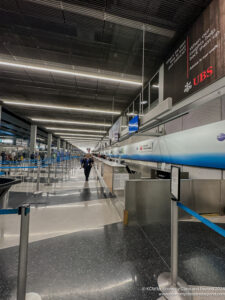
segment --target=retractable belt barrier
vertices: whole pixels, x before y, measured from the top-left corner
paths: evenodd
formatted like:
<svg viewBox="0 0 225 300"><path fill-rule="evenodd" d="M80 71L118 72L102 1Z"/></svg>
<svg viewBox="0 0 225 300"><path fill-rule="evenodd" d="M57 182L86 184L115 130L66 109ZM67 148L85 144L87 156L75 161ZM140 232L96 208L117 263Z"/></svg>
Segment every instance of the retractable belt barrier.
<svg viewBox="0 0 225 300"><path fill-rule="evenodd" d="M206 225L206 226L210 228L222 236L225 237L225 229L222 228L205 218L200 215L194 211L182 204L183 203L177 202L177 206L184 210L186 212L190 215L191 215L197 219L202 223Z"/></svg>
<svg viewBox="0 0 225 300"><path fill-rule="evenodd" d="M71 156L69 157L64 157L54 158L38 159L34 159L18 161L4 161L0 162L0 165L10 164L14 165L12 164L30 163L47 162L52 162L50 163L59 162L66 161L76 158L81 158L78 156ZM59 161L56 160L59 159Z"/></svg>
<svg viewBox="0 0 225 300"><path fill-rule="evenodd" d="M20 237L19 252L18 270L17 287L17 300L25 300L26 298L26 290L27 268L28 247L29 233L29 225L30 209L30 205L24 205L16 209L0 209L0 215L4 215L15 214L21 215Z"/></svg>
<svg viewBox="0 0 225 300"><path fill-rule="evenodd" d="M180 208L189 214L197 219L202 223L225 238L225 230L207 219L203 217L180 202L180 168L172 165L171 170L170 192L171 196L171 273L165 272L158 276L158 285L163 295L166 295L166 299L171 300L177 299L181 300L192 300L193 298L191 289L184 280L178 277L178 223L178 208ZM184 290L188 291L185 295L181 293Z"/></svg>

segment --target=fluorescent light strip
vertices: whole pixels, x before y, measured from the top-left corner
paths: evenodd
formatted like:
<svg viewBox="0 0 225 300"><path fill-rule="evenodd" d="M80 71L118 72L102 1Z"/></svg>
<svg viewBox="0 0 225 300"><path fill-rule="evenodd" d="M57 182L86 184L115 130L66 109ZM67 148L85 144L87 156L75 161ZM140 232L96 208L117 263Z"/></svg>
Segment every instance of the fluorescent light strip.
<svg viewBox="0 0 225 300"><path fill-rule="evenodd" d="M115 82L132 85L141 86L142 84L141 82L111 77L96 75L90 73L86 73L74 71L68 71L57 69L43 67L39 67L34 65L29 65L25 64L15 63L3 61L0 60L0 65L8 66L9 67L13 67L21 69L25 69L37 71L49 72L67 75L74 76L82 77L87 78Z"/></svg>
<svg viewBox="0 0 225 300"><path fill-rule="evenodd" d="M56 132L58 133L54 133L55 135L70 136L79 136L84 137L88 136L93 137L101 137L102 139L103 135L88 134L76 134L72 133L60 132Z"/></svg>
<svg viewBox="0 0 225 300"><path fill-rule="evenodd" d="M55 109L64 110L80 111L94 113L107 114L116 115L120 115L120 112L103 110L92 109L82 108L69 107L63 106L53 105L49 105L34 103L22 102L16 101L12 101L0 99L6 104L20 106L34 107L41 108Z"/></svg>
<svg viewBox="0 0 225 300"><path fill-rule="evenodd" d="M80 132L90 132L102 134L100 133L106 133L106 131L95 130L83 129L77 129L65 128L49 127L45 127L46 130L52 130L65 131Z"/></svg>
<svg viewBox="0 0 225 300"><path fill-rule="evenodd" d="M65 139L66 141L72 143L70 142L79 141L92 141L97 142L100 140L98 139L93 139L89 138L91 139L75 139L69 140L71 139L67 140L69 139Z"/></svg>
<svg viewBox="0 0 225 300"><path fill-rule="evenodd" d="M108 123L104 124L104 123L85 122L74 121L58 120L49 119L35 118L29 118L33 121L47 123L55 123L72 124L82 125L93 126L98 126L111 127L112 125Z"/></svg>

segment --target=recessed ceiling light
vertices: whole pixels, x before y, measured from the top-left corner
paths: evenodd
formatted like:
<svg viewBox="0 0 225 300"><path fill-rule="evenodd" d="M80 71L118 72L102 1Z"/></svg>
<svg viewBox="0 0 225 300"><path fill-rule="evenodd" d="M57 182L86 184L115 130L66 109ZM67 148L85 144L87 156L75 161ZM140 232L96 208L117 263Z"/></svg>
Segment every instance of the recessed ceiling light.
<svg viewBox="0 0 225 300"><path fill-rule="evenodd" d="M104 131L97 130L81 129L77 129L65 128L49 127L45 127L46 130L52 130L65 131L80 132L90 132L102 134L100 133L106 133L106 131L102 130Z"/></svg>
<svg viewBox="0 0 225 300"><path fill-rule="evenodd" d="M4 66L22 69L26 69L35 71L39 71L55 73L72 76L76 76L86 78L101 80L115 82L132 85L141 86L142 84L141 82L125 79L112 77L94 74L75 71L64 70L60 69L48 68L40 66L11 62L3 61L0 60L0 65L4 65Z"/></svg>
<svg viewBox="0 0 225 300"><path fill-rule="evenodd" d="M64 110L86 112L101 114L120 115L120 112L116 111L112 111L97 109L91 109L79 107L71 107L55 105L48 105L37 103L24 102L16 101L5 100L1 99L3 103L10 105L20 106L31 107L43 108L60 110Z"/></svg>
<svg viewBox="0 0 225 300"><path fill-rule="evenodd" d="M33 121L47 123L53 123L57 124L55 123L72 124L83 125L92 126L96 126L111 127L112 125L108 123L101 123L89 122L75 121L59 120L50 119L34 118L29 118Z"/></svg>
<svg viewBox="0 0 225 300"><path fill-rule="evenodd" d="M84 137L88 136L93 137L101 137L102 139L103 135L89 134L84 134L86 133L80 134L71 133L63 132L58 132L54 133L55 135L66 136L79 136Z"/></svg>

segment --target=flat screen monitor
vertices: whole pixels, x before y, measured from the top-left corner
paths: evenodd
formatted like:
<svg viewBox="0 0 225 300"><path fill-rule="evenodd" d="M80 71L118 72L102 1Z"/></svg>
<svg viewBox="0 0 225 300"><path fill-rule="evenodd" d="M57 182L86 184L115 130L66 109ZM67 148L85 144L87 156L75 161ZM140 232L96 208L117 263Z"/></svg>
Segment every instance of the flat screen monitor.
<svg viewBox="0 0 225 300"><path fill-rule="evenodd" d="M137 114L136 116L132 118L129 122L129 133L133 133L138 131L139 127L139 117Z"/></svg>

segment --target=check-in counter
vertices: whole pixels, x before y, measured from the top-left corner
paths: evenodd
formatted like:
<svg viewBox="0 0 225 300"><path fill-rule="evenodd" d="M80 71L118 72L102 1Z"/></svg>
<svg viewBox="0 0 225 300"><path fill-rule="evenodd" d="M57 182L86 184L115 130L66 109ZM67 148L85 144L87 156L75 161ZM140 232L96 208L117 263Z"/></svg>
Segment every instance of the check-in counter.
<svg viewBox="0 0 225 300"><path fill-rule="evenodd" d="M115 191L120 190L124 190L125 186L125 181L130 179L129 178L129 174L128 174L125 166L121 164L101 158L96 157L94 158L95 164L95 166L99 176L104 180L104 182L110 193L114 194Z"/></svg>
<svg viewBox="0 0 225 300"><path fill-rule="evenodd" d="M170 207L171 203L170 194L170 180L166 179L162 180L158 179L143 180L130 180L126 182L125 191L125 210L128 211L129 217L129 221L132 225L133 221L137 222L142 226L148 225L154 223L161 223L170 222ZM210 214L214 213L222 215L225 213L225 180L187 179L183 179L181 182L181 202L188 207L200 214ZM184 211L180 210L179 211L180 218L189 217Z"/></svg>

